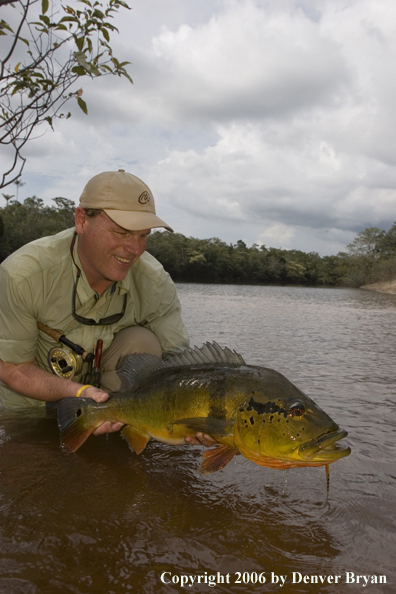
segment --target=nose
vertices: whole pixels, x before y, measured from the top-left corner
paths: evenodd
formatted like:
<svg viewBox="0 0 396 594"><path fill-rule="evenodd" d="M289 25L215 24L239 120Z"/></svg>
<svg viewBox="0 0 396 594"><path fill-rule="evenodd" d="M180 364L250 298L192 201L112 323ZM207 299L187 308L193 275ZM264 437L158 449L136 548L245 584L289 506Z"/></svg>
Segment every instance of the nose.
<svg viewBox="0 0 396 594"><path fill-rule="evenodd" d="M128 239L124 245L124 249L128 254L136 256L140 256L145 250L145 243L147 243L140 238L135 236L133 236Z"/></svg>

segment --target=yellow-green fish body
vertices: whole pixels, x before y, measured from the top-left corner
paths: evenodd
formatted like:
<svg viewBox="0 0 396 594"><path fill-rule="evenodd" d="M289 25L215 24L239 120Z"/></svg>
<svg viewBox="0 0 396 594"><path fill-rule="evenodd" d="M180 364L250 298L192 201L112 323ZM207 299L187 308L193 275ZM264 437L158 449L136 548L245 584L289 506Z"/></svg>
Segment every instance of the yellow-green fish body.
<svg viewBox="0 0 396 594"><path fill-rule="evenodd" d="M281 468L327 465L350 453L350 449L334 443L347 435L326 413L281 374L273 370L262 367L246 365L241 356L214 343L207 343L200 349L193 349L163 362L152 355L134 355L129 358L122 370L132 386L126 393L112 395L105 403L96 403L90 399L70 398L62 400L58 405L58 419L63 445L74 452L103 421L121 422L126 424L121 433L133 451L139 454L145 447L150 438L173 445L183 444L187 436L195 436L198 431L208 434L220 442L216 448L205 451L201 470L206 473L221 469L238 452L259 465Z"/></svg>

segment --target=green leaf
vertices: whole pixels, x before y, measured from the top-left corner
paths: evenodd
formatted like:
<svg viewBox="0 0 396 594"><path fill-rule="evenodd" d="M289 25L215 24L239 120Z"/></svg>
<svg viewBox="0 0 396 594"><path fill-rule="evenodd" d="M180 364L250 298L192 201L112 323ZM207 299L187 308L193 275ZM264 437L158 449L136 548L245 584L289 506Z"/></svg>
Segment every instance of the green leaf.
<svg viewBox="0 0 396 594"><path fill-rule="evenodd" d="M49 7L49 0L42 0L42 12L44 15L47 11Z"/></svg>
<svg viewBox="0 0 396 594"><path fill-rule="evenodd" d="M76 60L80 65L85 66L87 63L85 53L80 51L81 52L73 52L73 55Z"/></svg>
<svg viewBox="0 0 396 594"><path fill-rule="evenodd" d="M42 21L48 26L50 26L50 21L49 17L42 15L41 16L40 14L39 19Z"/></svg>
<svg viewBox="0 0 396 594"><path fill-rule="evenodd" d="M121 75L128 79L131 83L132 84L133 84L133 80L127 72L123 69L121 69L119 73Z"/></svg>
<svg viewBox="0 0 396 594"><path fill-rule="evenodd" d="M13 29L9 26L7 22L3 20L0 20L0 30L2 29L6 29L12 33L13 33ZM7 34L3 32L2 32L2 34Z"/></svg>
<svg viewBox="0 0 396 594"><path fill-rule="evenodd" d="M102 29L102 32L103 36L106 40L108 42L110 41L110 37L108 31L106 29Z"/></svg>
<svg viewBox="0 0 396 594"><path fill-rule="evenodd" d="M84 37L79 37L81 38L75 38L75 42L79 50L82 51L84 44Z"/></svg>
<svg viewBox="0 0 396 594"><path fill-rule="evenodd" d="M88 111L87 106L84 100L80 97L78 97L77 100L77 102L82 111L87 115L88 115Z"/></svg>
<svg viewBox="0 0 396 594"><path fill-rule="evenodd" d="M52 130L54 130L52 121L52 117L48 116L49 117L44 118L49 124L51 126Z"/></svg>
<svg viewBox="0 0 396 594"><path fill-rule="evenodd" d="M100 67L101 70L106 71L111 73L112 71L112 70L108 65L104 64L103 63Z"/></svg>
<svg viewBox="0 0 396 594"><path fill-rule="evenodd" d="M72 68L72 71L73 73L79 75L77 76L82 76L86 75L86 70L81 66L76 66Z"/></svg>
<svg viewBox="0 0 396 594"><path fill-rule="evenodd" d="M129 5L125 2L121 0L118 0L114 3L118 6L121 6L128 9L129 11L130 9Z"/></svg>
<svg viewBox="0 0 396 594"><path fill-rule="evenodd" d="M78 22L78 18L69 16L71 17L64 16L66 17L62 17L62 19L60 19L59 23L68 22Z"/></svg>

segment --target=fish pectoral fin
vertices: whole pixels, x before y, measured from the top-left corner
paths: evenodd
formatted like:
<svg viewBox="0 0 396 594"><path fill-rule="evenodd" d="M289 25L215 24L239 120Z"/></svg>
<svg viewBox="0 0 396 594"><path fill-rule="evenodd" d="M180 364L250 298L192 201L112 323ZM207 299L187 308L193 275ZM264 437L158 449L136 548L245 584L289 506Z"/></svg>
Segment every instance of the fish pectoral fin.
<svg viewBox="0 0 396 594"><path fill-rule="evenodd" d="M182 424L196 432L200 432L215 436L223 436L230 435L234 423L234 419L223 420L212 417L194 417L192 418L186 418L178 420L171 424L172 425Z"/></svg>
<svg viewBox="0 0 396 594"><path fill-rule="evenodd" d="M145 448L150 438L150 437L139 432L130 425L126 425L121 431L121 435L128 443L131 450L137 454L140 454Z"/></svg>
<svg viewBox="0 0 396 594"><path fill-rule="evenodd" d="M236 449L232 449L226 445L221 445L208 450L203 453L203 460L199 469L199 473L208 474L221 470L224 466L230 462L234 455L238 453Z"/></svg>

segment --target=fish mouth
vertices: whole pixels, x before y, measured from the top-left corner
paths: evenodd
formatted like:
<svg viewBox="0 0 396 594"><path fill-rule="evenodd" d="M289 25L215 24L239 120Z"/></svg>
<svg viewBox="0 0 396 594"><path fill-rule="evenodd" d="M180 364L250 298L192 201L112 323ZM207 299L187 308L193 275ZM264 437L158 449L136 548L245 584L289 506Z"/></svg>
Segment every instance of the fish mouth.
<svg viewBox="0 0 396 594"><path fill-rule="evenodd" d="M342 439L348 435L347 431L340 429L335 430L335 431L319 436L316 440L307 442L299 446L298 451L299 456L304 460L315 462L323 461L325 463L329 463L349 455L351 451L350 447L336 443L337 441Z"/></svg>

